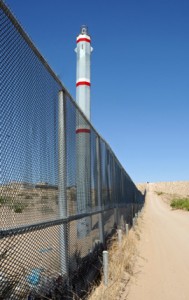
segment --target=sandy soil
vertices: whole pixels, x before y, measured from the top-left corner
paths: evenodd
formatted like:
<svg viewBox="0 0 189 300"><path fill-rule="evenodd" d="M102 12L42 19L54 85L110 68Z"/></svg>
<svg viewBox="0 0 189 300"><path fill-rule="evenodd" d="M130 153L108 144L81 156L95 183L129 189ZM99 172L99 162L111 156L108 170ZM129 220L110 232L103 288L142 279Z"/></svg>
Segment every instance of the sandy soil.
<svg viewBox="0 0 189 300"><path fill-rule="evenodd" d="M134 300L189 300L189 234L189 213L185 211L175 210L171 210L170 206L155 192L158 186L153 184L149 184L149 188L147 194L145 207L143 211L142 223L139 243L138 248L139 256L136 263L134 273L135 275L131 278L129 286L129 293L123 294L121 299ZM163 183L159 188L159 190L163 190L164 186ZM188 194L188 187L185 191L185 195ZM176 188L172 188L174 193L176 192ZM181 183L180 189L183 191ZM169 186L167 183L165 188Z"/></svg>

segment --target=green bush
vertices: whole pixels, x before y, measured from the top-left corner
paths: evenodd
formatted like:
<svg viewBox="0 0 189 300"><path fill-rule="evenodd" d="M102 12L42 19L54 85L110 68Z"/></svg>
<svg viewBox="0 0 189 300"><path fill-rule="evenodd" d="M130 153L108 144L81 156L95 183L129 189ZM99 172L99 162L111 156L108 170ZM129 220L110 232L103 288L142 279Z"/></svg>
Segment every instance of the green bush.
<svg viewBox="0 0 189 300"><path fill-rule="evenodd" d="M49 199L48 196L44 195L40 197L42 198L40 199L47 200Z"/></svg>
<svg viewBox="0 0 189 300"><path fill-rule="evenodd" d="M0 205L2 205L6 203L7 202L7 198L1 196L0 199Z"/></svg>
<svg viewBox="0 0 189 300"><path fill-rule="evenodd" d="M172 208L177 209L181 209L189 211L189 198L184 198L178 199L180 198L176 198L172 200L171 204L170 204Z"/></svg>
<svg viewBox="0 0 189 300"><path fill-rule="evenodd" d="M47 214L55 212L53 210L53 209L47 206L43 206L41 209L41 211L43 214Z"/></svg>
<svg viewBox="0 0 189 300"><path fill-rule="evenodd" d="M33 199L33 197L31 195L27 194L26 196L25 194L25 199L30 200L28 199Z"/></svg>
<svg viewBox="0 0 189 300"><path fill-rule="evenodd" d="M26 204L19 202L14 202L16 203L12 203L11 208L16 213L22 213L23 211L27 206Z"/></svg>
<svg viewBox="0 0 189 300"><path fill-rule="evenodd" d="M12 197L6 196L0 196L0 207L3 205L7 205L12 201L11 198Z"/></svg>
<svg viewBox="0 0 189 300"><path fill-rule="evenodd" d="M160 191L156 191L156 194L159 196L163 195L164 193Z"/></svg>

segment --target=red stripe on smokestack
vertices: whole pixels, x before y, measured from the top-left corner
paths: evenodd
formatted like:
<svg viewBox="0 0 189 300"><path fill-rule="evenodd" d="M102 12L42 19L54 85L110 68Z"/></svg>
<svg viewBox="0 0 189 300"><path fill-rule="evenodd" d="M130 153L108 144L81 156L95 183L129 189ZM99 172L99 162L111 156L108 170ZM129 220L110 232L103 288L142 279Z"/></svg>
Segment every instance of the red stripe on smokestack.
<svg viewBox="0 0 189 300"><path fill-rule="evenodd" d="M83 42L81 41L86 42L90 43L92 41L90 39L86 38L80 38L76 41L78 42L76 43Z"/></svg>
<svg viewBox="0 0 189 300"><path fill-rule="evenodd" d="M80 86L81 85L91 86L90 82L84 81L80 81L76 83L76 87Z"/></svg>
<svg viewBox="0 0 189 300"><path fill-rule="evenodd" d="M81 128L76 130L76 134L81 133L90 133L90 129L82 128L84 129Z"/></svg>

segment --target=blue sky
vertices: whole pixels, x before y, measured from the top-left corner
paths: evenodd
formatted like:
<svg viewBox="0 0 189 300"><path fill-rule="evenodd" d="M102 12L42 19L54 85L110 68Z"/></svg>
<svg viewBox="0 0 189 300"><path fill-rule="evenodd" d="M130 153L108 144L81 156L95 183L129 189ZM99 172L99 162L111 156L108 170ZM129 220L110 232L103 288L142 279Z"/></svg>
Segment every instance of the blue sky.
<svg viewBox="0 0 189 300"><path fill-rule="evenodd" d="M158 181L189 180L189 56L189 0L116 0L75 1L52 0L5 0L12 11L41 53L75 99L75 76L76 72L75 39L80 30L81 24L88 24L94 50L92 54L91 83L91 119L94 126L110 145L123 166L135 182Z"/></svg>

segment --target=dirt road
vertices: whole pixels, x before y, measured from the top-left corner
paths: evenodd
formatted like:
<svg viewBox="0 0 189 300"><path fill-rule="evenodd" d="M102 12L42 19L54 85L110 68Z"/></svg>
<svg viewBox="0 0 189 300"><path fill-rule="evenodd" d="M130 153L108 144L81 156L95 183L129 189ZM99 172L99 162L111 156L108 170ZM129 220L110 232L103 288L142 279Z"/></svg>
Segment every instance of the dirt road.
<svg viewBox="0 0 189 300"><path fill-rule="evenodd" d="M139 245L139 256L135 268L135 274L131 280L130 284L128 298L124 294L122 299L133 300L189 300L189 212L181 211L177 210L173 211L160 197L150 190L150 186L147 194L146 205L144 209Z"/></svg>

